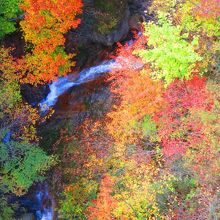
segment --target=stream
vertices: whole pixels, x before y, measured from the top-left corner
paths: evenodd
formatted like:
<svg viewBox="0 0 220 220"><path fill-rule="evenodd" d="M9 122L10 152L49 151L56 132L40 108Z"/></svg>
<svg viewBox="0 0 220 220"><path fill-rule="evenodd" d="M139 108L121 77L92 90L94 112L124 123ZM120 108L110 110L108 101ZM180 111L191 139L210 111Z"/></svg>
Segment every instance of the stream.
<svg viewBox="0 0 220 220"><path fill-rule="evenodd" d="M75 86L77 86L90 81L94 80L102 74L114 69L119 69L123 67L113 59L108 61L104 61L99 65L84 69L79 73L77 77L74 77L74 73L67 75L68 76L58 78L56 81L52 82L49 86L50 91L44 100L42 100L39 104L40 111L42 114L46 114L50 107L54 106L58 100L59 96L65 93L69 89ZM49 191L48 185L45 181L45 183L39 183L36 187L34 191L34 195L31 199L27 199L25 196L19 199L19 203L29 211L29 213L34 213L34 219L39 220L51 220L56 219L54 215L54 209L55 203L53 198ZM22 219L32 219L31 217L26 218L26 217ZM5 139L9 139L6 136Z"/></svg>
<svg viewBox="0 0 220 220"><path fill-rule="evenodd" d="M83 69L82 71L77 74L76 73L72 73L66 76L58 78L58 79L52 82L49 86L50 91L44 100L39 103L39 106L41 114L47 114L49 108L54 106L58 100L59 97L73 87L92 81L96 79L103 74L108 72L112 70L118 70L123 68L123 65L113 59L111 60L103 61L101 64L87 68ZM48 185L45 181L44 183L39 183L34 190L34 194L31 199L27 199L26 197L20 198L20 204L27 209L29 213L33 213L35 220L51 220L56 219L54 212L55 202L52 195L50 193ZM134 69L141 68L144 64L136 63L127 63L128 65L133 67ZM134 40L127 41L128 46L133 44ZM126 57L123 57L119 59L124 61L122 62L127 62ZM23 218L22 219L29 220L34 219L32 218Z"/></svg>

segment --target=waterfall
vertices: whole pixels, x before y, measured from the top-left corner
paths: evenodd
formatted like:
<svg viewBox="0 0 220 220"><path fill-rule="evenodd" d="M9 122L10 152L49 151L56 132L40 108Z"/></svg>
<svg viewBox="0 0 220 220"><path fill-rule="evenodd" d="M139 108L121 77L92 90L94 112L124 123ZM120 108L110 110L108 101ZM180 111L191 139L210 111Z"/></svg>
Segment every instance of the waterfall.
<svg viewBox="0 0 220 220"><path fill-rule="evenodd" d="M54 211L53 210L53 198L50 196L47 183L42 185L41 184L39 188L38 186L38 189L35 194L35 202L37 207L36 214L37 220L52 220L53 218Z"/></svg>
<svg viewBox="0 0 220 220"><path fill-rule="evenodd" d="M104 61L100 64L99 65L84 69L79 73L79 77L74 81L71 80L71 76L75 75L73 73L63 77L61 77L51 83L49 86L50 91L46 98L39 103L40 108L41 112L45 112L51 107L55 105L57 101L59 96L66 92L69 89L75 86L88 82L97 78L100 74L109 72L109 71L123 68L123 66L119 63L114 60L107 60L109 61ZM141 68L144 65L141 63L129 63L131 62L125 58L127 57L120 57L120 59L124 61L123 62L127 64L127 68L131 67L135 69ZM136 40L132 39L126 42L128 46L132 46L135 41ZM139 31L138 36L140 36L143 34Z"/></svg>
<svg viewBox="0 0 220 220"><path fill-rule="evenodd" d="M79 77L74 81L71 81L71 76L73 76L73 74L69 74L68 76L58 78L56 81L52 82L49 86L50 91L46 98L42 101L39 103L41 112L45 112L46 111L57 102L58 97L64 93L70 88L90 81L96 79L100 74L109 72L110 71L114 69L120 69L121 65L115 61L113 60L108 60L110 61L105 61L103 62L99 65L84 69L79 73Z"/></svg>

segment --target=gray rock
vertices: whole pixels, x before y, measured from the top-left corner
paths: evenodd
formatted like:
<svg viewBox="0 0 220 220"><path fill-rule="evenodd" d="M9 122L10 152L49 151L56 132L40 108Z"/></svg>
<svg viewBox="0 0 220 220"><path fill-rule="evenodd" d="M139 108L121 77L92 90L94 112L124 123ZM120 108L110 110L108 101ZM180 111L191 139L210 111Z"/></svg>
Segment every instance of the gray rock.
<svg viewBox="0 0 220 220"><path fill-rule="evenodd" d="M130 12L128 7L127 7L124 13L124 15L121 21L113 31L109 34L105 36L98 32L93 31L89 37L90 41L94 43L98 43L102 44L106 46L111 46L115 43L124 40L127 36L130 29L129 24Z"/></svg>
<svg viewBox="0 0 220 220"><path fill-rule="evenodd" d="M129 26L131 30L134 30L141 31L141 27L142 27L141 23L142 23L144 19L143 16L142 16L139 14L133 14L130 19L129 22Z"/></svg>
<svg viewBox="0 0 220 220"><path fill-rule="evenodd" d="M27 213L23 215L22 215L20 219L21 220L34 220L35 218L33 214L31 213Z"/></svg>

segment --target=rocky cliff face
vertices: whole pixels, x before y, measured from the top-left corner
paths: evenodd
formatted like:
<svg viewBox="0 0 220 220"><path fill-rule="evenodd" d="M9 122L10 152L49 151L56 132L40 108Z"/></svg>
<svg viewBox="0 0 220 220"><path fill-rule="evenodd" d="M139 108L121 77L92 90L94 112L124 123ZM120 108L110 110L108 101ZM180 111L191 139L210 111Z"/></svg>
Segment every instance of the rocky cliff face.
<svg viewBox="0 0 220 220"><path fill-rule="evenodd" d="M148 17L145 15L150 1L144 0L98 0L84 0L84 4L83 13L81 17L81 25L75 30L70 30L66 35L66 48L67 52L75 53L77 54L76 61L78 67L86 66L90 66L98 63L102 59L106 59L105 54L111 52L113 47L116 42L124 41L132 30L141 30L141 24L144 20L148 20Z"/></svg>
<svg viewBox="0 0 220 220"><path fill-rule="evenodd" d="M77 30L71 31L67 34L68 41L69 47L71 43L73 45L83 46L91 44L100 44L104 46L111 46L116 42L124 40L128 34L131 29L140 29L140 23L144 21L146 17L144 12L147 8L149 4L149 1L143 0L121 0L123 1L114 0L110 1L106 0L88 0L84 2L84 12L82 18L82 22L80 26Z"/></svg>
<svg viewBox="0 0 220 220"><path fill-rule="evenodd" d="M149 19L148 14L147 16L146 12L151 3L151 0L127 0L127 3L129 7L130 11L132 15L134 14L138 14L142 16L147 20Z"/></svg>
<svg viewBox="0 0 220 220"><path fill-rule="evenodd" d="M130 12L128 7L127 6L123 12L123 16L122 17L113 28L114 29L108 32L110 33L104 34L106 33L102 33L94 29L88 37L89 41L107 46L111 46L116 42L118 42L125 39L127 36L130 28L129 27Z"/></svg>

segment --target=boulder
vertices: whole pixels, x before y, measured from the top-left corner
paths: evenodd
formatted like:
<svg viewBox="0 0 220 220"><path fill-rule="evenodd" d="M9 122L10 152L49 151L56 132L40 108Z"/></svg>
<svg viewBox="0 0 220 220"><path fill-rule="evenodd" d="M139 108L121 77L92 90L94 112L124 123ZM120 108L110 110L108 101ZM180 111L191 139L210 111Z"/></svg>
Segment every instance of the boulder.
<svg viewBox="0 0 220 220"><path fill-rule="evenodd" d="M130 17L129 24L130 30L134 30L141 31L142 27L142 23L144 20L143 16L142 16L139 14L134 14Z"/></svg>
<svg viewBox="0 0 220 220"><path fill-rule="evenodd" d="M89 36L89 38L91 42L101 44L107 46L111 46L115 43L124 40L127 36L129 32L130 28L129 29L129 24L130 12L128 7L127 6L123 17L115 29L110 33L106 35L104 35L96 31L93 31Z"/></svg>

